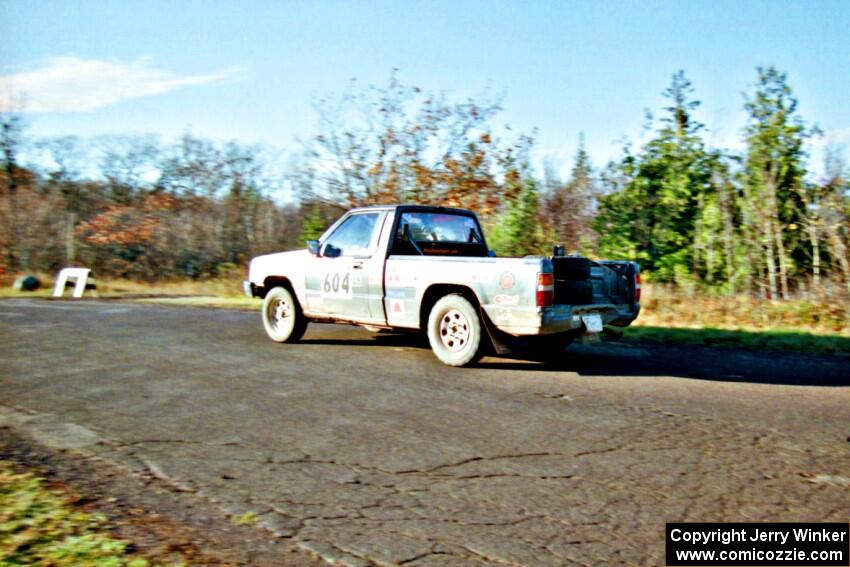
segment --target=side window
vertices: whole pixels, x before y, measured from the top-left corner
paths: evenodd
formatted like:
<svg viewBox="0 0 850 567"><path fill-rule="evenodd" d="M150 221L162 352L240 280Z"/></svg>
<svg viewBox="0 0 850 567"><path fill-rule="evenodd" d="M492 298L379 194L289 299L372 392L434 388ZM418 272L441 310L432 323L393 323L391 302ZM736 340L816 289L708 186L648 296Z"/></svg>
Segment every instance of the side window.
<svg viewBox="0 0 850 567"><path fill-rule="evenodd" d="M381 212L365 213L352 215L339 226L324 243L324 255L328 257L349 256L362 256L369 255L373 248L373 242L377 236L378 222Z"/></svg>

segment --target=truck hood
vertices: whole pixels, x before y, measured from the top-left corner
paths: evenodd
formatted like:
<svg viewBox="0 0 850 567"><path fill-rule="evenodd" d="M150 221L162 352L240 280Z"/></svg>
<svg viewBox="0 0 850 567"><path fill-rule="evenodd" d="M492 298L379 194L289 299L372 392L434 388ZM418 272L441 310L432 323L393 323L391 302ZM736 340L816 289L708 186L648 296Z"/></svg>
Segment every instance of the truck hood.
<svg viewBox="0 0 850 567"><path fill-rule="evenodd" d="M296 274L303 273L303 269L305 262L310 256L309 250L300 250L269 254L256 257L251 260L249 268L249 280L256 285L261 286L266 278L273 275L293 277Z"/></svg>

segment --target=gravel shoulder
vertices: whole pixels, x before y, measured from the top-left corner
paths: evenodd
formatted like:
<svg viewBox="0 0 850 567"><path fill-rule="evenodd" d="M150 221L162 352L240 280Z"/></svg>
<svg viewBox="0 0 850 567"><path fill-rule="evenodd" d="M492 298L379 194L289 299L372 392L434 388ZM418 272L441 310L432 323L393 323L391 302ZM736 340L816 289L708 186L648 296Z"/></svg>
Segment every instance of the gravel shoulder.
<svg viewBox="0 0 850 567"><path fill-rule="evenodd" d="M8 426L0 427L0 460L10 462L20 472L30 472L45 480L49 486L70 495L74 507L89 513L99 513L106 517L105 527L113 537L128 542L134 552L155 564L168 565L176 564L217 566L244 565L270 566L274 565L295 566L326 565L322 561L249 525L239 526L219 510L189 494L176 493L152 475L135 475L103 459L94 459L73 451L52 449Z"/></svg>

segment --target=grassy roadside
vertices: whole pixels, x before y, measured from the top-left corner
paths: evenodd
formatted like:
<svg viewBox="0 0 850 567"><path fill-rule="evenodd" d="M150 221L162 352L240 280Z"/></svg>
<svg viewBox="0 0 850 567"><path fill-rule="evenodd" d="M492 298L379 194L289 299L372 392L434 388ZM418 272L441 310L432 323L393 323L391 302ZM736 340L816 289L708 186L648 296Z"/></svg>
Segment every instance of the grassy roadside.
<svg viewBox="0 0 850 567"><path fill-rule="evenodd" d="M838 334L818 334L790 329L735 330L711 328L671 328L638 325L625 329L623 341L645 341L663 343L672 343L719 347L726 347L762 351L793 352L798 353L850 355L850 337Z"/></svg>
<svg viewBox="0 0 850 567"><path fill-rule="evenodd" d="M628 341L644 341L740 348L754 350L822 354L850 354L850 303L844 295L794 299L787 301L766 301L748 295L722 296L686 292L676 288L650 284L645 286L641 313L636 322L625 330L624 339Z"/></svg>
<svg viewBox="0 0 850 567"><path fill-rule="evenodd" d="M180 297L155 297L141 298L134 300L143 303L150 303L168 305L183 305L203 307L209 307L239 309L258 309L262 304L262 300L255 298L251 298L244 296L182 296Z"/></svg>
<svg viewBox="0 0 850 567"><path fill-rule="evenodd" d="M187 280L163 281L154 283L142 282L120 279L94 279L96 290L86 290L84 297L113 299L140 298L147 296L166 297L190 297L200 296L220 298L242 297L242 277L231 277L200 280ZM52 276L36 274L41 281L41 288L32 292L20 292L12 289L12 280L0 281L0 298L52 297L55 281ZM67 287L64 296L70 297L72 290Z"/></svg>
<svg viewBox="0 0 850 567"><path fill-rule="evenodd" d="M262 302L260 299L250 298L239 292L242 283L225 280L212 280L200 282L165 282L154 284L116 280L98 281L96 290L85 291L84 299L116 299L168 305L186 305L190 306L245 309L258 309ZM29 298L50 299L53 294L53 281L35 291L29 292L15 291L8 285L0 287L0 299L9 298ZM70 288L63 294L66 299L71 296Z"/></svg>
<svg viewBox="0 0 850 567"><path fill-rule="evenodd" d="M689 292L676 288L657 285L647 285L642 300L642 311L636 324L651 327L676 328L707 328L731 330L745 330L753 332L786 330L791 331L803 331L821 335L841 335L850 336L850 297L845 293L835 293L821 297L804 297L781 301L768 301L744 294L726 296Z"/></svg>
<svg viewBox="0 0 850 567"><path fill-rule="evenodd" d="M146 558L132 551L132 546L127 542L113 538L108 532L106 519L102 515L86 513L75 508L70 495L46 486L44 480L30 473L16 473L10 463L0 461L0 565L53 565L58 567L77 565L96 565L106 567L145 567L151 564Z"/></svg>

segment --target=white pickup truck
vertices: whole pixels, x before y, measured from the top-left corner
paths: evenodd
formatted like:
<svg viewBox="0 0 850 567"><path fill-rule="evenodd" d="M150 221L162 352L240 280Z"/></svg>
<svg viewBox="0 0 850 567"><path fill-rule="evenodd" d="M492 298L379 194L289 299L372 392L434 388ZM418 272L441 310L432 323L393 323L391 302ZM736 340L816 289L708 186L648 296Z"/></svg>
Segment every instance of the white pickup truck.
<svg viewBox="0 0 850 567"><path fill-rule="evenodd" d="M355 324L374 330L389 329L426 332L433 351L443 363L453 366L470 365L482 356L489 345L500 355L520 347L531 347L557 356L576 336L603 332L603 325L625 327L637 317L640 307L640 272L636 262L591 261L585 257L557 255L549 257L498 258L488 250L477 216L468 210L441 207L400 205L353 209L340 218L316 241L308 242L308 249L260 256L251 260L245 293L263 299L262 319L267 335L276 342L295 342L302 337L309 321Z"/></svg>

